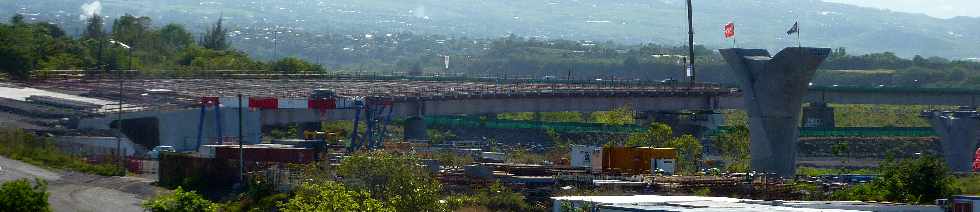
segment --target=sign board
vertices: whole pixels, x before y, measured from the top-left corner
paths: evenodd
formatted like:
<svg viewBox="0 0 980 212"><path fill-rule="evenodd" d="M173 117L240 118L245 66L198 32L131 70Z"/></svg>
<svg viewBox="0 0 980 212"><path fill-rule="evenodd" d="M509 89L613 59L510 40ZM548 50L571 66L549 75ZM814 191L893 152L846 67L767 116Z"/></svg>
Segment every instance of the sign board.
<svg viewBox="0 0 980 212"><path fill-rule="evenodd" d="M692 77L693 75L693 65L689 64L686 69L686 76L688 77Z"/></svg>

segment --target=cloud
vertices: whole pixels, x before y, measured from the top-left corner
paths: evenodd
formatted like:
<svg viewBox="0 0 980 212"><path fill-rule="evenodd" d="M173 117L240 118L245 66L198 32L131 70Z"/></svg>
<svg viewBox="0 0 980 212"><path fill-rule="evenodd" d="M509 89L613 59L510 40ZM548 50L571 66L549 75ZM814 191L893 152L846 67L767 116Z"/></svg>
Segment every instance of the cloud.
<svg viewBox="0 0 980 212"><path fill-rule="evenodd" d="M84 4L80 7L82 13L79 17L80 20L85 20L97 14L101 14L102 6L100 1L97 0L92 2Z"/></svg>

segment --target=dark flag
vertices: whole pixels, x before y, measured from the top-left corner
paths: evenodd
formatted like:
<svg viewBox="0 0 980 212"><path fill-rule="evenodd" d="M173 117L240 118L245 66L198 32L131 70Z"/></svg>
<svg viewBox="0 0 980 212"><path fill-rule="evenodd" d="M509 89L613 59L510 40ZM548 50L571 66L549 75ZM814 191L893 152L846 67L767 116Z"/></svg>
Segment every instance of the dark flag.
<svg viewBox="0 0 980 212"><path fill-rule="evenodd" d="M799 26L798 22L795 22L793 26L786 32L789 35L799 33Z"/></svg>

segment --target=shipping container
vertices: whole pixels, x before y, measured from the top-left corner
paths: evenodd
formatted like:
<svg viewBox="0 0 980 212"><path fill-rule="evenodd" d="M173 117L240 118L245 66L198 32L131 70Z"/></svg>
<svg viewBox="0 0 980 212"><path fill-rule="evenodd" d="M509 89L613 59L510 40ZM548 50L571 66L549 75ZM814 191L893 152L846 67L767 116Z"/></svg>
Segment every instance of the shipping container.
<svg viewBox="0 0 980 212"><path fill-rule="evenodd" d="M609 172L635 174L643 174L650 173L651 163L658 159L676 159L677 154L676 149L670 148L658 148L636 147L605 147L602 151L602 171Z"/></svg>
<svg viewBox="0 0 980 212"><path fill-rule="evenodd" d="M264 146L258 145L249 145L244 148L245 161L266 162L293 163L309 163L314 161L315 154L315 150L306 148L299 148L287 147L268 145ZM215 157L223 159L238 160L239 158L239 150L238 146L221 146L215 148Z"/></svg>

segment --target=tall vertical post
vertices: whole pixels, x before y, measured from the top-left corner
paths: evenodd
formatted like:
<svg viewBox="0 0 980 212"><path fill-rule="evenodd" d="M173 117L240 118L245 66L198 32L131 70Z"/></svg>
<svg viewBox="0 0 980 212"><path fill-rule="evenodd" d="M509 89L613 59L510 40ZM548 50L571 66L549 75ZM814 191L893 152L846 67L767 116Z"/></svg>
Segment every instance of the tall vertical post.
<svg viewBox="0 0 980 212"><path fill-rule="evenodd" d="M244 153L243 144L244 140L243 129L243 99L241 94L237 94L238 102L238 132L239 154L240 158L239 159L239 168L240 174L239 176L240 182L244 182Z"/></svg>
<svg viewBox="0 0 980 212"><path fill-rule="evenodd" d="M117 75L119 83L119 95L117 117L117 129L120 135L117 135L116 143L117 149L116 147L117 157L119 161L119 165L125 170L124 161L123 159L125 154L122 153L121 144L122 137L124 136L123 127L122 113L123 109L124 91L124 84L122 72L118 70ZM131 58L131 51L130 56Z"/></svg>
<svg viewBox="0 0 980 212"><path fill-rule="evenodd" d="M687 0L688 17L689 37L689 46L688 67L686 67L690 69L690 82L693 87L696 80L695 73L695 67L694 62L695 64L694 55L695 55L694 48L694 42L693 19L693 11L692 0Z"/></svg>

